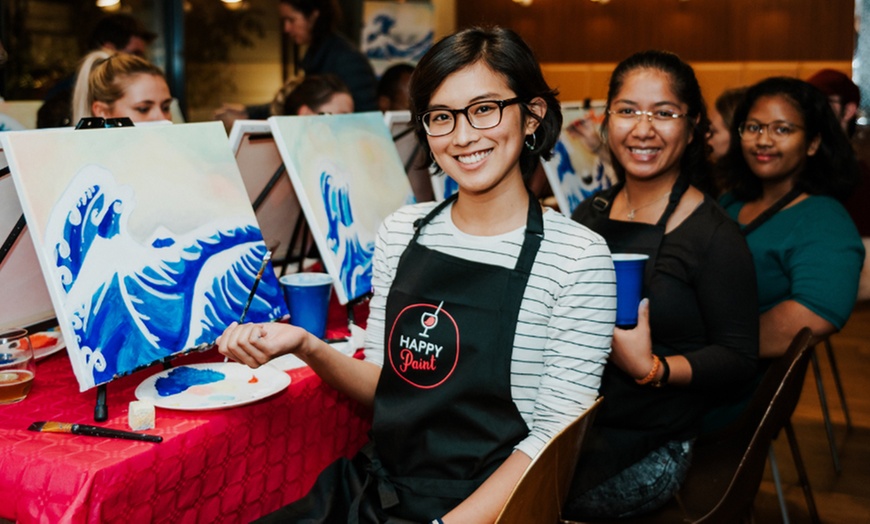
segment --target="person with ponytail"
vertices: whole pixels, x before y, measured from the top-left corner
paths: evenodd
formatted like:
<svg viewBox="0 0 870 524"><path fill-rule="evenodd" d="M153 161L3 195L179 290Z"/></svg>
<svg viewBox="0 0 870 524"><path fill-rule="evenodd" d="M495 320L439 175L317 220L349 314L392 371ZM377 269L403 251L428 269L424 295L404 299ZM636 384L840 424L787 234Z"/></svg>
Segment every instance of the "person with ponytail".
<svg viewBox="0 0 870 524"><path fill-rule="evenodd" d="M163 72L155 65L141 57L126 53L113 53L103 50L97 50L86 55L80 66L73 94L73 124L77 123L81 118L90 117L115 118L126 117L135 122L171 120L170 108L173 100Z"/></svg>

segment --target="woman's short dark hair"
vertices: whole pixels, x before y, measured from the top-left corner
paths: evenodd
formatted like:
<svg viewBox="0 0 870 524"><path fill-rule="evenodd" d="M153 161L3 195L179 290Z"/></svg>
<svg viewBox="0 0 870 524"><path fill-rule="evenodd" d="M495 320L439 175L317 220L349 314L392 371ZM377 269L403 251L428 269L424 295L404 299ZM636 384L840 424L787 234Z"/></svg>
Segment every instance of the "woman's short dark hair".
<svg viewBox="0 0 870 524"><path fill-rule="evenodd" d="M547 111L542 119L530 112L526 104L520 104L523 116L530 116L539 122L534 139L534 151L524 147L520 159L520 167L525 180L529 179L539 163L539 157L549 159L561 131L562 115L556 91L548 86L532 50L514 31L500 27L472 27L460 31L439 41L419 61L410 80L410 91L413 120L419 141L427 157L430 152L426 132L417 116L428 109L432 95L450 74L468 66L481 62L502 77L518 98L527 103L536 98L544 99Z"/></svg>
<svg viewBox="0 0 870 524"><path fill-rule="evenodd" d="M351 94L349 89L346 85L337 75L332 74L308 75L299 83L291 88L285 97L283 104L283 115L297 115L302 106L306 106L313 111L318 112L320 107L329 102L332 97L339 93Z"/></svg>
<svg viewBox="0 0 870 524"><path fill-rule="evenodd" d="M280 3L288 5L308 18L317 10L319 14L312 28L311 35L311 44L316 45L324 36L335 31L341 20L342 12L337 0L280 0Z"/></svg>
<svg viewBox="0 0 870 524"><path fill-rule="evenodd" d="M608 111L612 102L622 88L627 75L637 70L649 69L663 72L670 77L670 87L680 102L687 105L687 121L691 127L692 137L680 161L680 171L682 176L688 176L692 184L705 191L711 191L710 167L707 157L706 135L709 129L709 119L700 87L692 67L673 53L659 50L648 50L633 54L618 64L612 73L608 89L607 104ZM624 179L626 169L619 162L615 155L612 155L614 170L619 179ZM606 113L602 128L606 131L610 116Z"/></svg>
<svg viewBox="0 0 870 524"><path fill-rule="evenodd" d="M762 181L752 172L743 154L739 126L743 124L756 101L764 97L780 97L789 102L802 116L805 135L808 143L816 137L820 138L819 148L813 156L807 157L805 169L797 175L796 186L809 194L827 195L843 200L849 196L859 181L860 174L857 159L848 138L842 129L825 95L809 83L792 77L771 77L750 87L741 103L735 111L730 131L731 143L725 159L726 176L736 198L749 202L762 196Z"/></svg>

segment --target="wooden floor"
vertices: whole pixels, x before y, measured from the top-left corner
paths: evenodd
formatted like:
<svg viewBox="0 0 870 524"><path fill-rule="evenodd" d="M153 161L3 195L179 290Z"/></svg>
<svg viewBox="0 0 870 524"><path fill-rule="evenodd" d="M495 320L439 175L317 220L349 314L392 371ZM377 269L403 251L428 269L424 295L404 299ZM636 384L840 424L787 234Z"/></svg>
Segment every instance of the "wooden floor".
<svg viewBox="0 0 870 524"><path fill-rule="evenodd" d="M863 305L858 307L841 333L831 339L846 396L853 427L847 432L844 414L836 392L826 353L822 347L817 348L830 410L834 424L834 432L842 467L840 475L835 474L814 377L810 369L800 401L792 419L801 452L808 472L816 503L822 522L829 523L870 523L870 306ZM774 447L784 485L788 514L791 524L811 523L797 478L784 433L777 440ZM783 522L772 477L768 466L755 506L755 522L762 524Z"/></svg>

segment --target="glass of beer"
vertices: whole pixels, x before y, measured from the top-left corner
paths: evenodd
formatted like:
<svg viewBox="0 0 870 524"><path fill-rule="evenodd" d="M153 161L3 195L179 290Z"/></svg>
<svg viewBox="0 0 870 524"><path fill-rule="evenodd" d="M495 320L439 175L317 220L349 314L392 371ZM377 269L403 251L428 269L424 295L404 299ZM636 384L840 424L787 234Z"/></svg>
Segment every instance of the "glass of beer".
<svg viewBox="0 0 870 524"><path fill-rule="evenodd" d="M35 373L35 361L31 342L27 330L16 328L0 334L0 404L10 404L23 400L31 390Z"/></svg>

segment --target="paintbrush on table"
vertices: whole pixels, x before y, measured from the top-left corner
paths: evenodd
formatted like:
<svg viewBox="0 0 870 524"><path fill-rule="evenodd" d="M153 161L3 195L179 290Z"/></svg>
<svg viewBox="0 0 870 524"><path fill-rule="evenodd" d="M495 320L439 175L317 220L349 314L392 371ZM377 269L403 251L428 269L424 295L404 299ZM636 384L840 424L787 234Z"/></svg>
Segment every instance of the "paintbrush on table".
<svg viewBox="0 0 870 524"><path fill-rule="evenodd" d="M241 315L238 324L243 324L249 308L255 296L256 291L265 269L271 257L272 252L268 249L262 260L261 265L255 279ZM225 357L224 362L228 362L228 357Z"/></svg>
<svg viewBox="0 0 870 524"><path fill-rule="evenodd" d="M33 422L27 429L31 431L51 433L61 433L110 438L116 438L159 443L163 441L163 437L159 436L101 427L97 426L49 421Z"/></svg>

